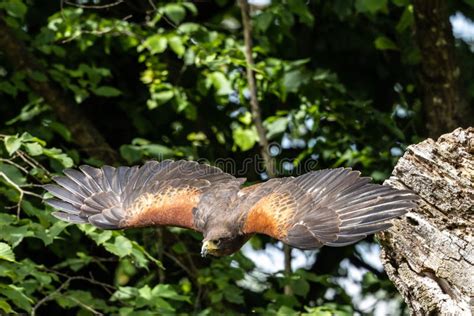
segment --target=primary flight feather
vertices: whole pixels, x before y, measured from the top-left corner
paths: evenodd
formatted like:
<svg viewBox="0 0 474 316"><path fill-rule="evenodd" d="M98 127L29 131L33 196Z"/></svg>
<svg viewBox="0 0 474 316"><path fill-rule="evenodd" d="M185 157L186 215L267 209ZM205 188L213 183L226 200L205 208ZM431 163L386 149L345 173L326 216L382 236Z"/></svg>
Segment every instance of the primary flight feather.
<svg viewBox="0 0 474 316"><path fill-rule="evenodd" d="M360 177L360 173L347 168L329 169L311 172L298 177L277 178L258 184L242 188L245 179L235 177L217 168L195 162L166 160L162 162L150 161L141 166L114 168L106 165L100 169L82 165L79 170L66 169L63 176L54 178L55 184L46 185L45 189L55 197L44 202L58 210L52 214L62 220L74 223L89 223L103 229L120 229L150 226L177 226L196 230L204 234L202 254L219 256L228 255L238 251L254 233L266 234L294 247L302 249L312 249L324 246L342 246L354 243L372 234L391 227L389 220L404 214L415 205L417 197L413 192L370 183L370 178Z"/></svg>

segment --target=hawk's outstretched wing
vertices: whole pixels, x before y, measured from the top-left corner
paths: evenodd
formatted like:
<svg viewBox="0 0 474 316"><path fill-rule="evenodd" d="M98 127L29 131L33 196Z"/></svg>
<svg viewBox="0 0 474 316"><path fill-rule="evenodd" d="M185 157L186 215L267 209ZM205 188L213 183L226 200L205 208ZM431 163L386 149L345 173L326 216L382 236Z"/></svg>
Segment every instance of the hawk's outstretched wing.
<svg viewBox="0 0 474 316"><path fill-rule="evenodd" d="M241 184L241 181L217 168L195 162L166 160L162 162L150 161L141 166L113 168L115 167L105 166L99 169L88 166L81 166L80 170L68 169L64 171L66 176L53 178L58 185L51 184L44 187L56 198L44 201L59 211L53 213L57 218L74 223L90 223L98 227L106 229L114 229L155 225L170 225L196 229L193 210L198 204L203 194L214 186L235 181Z"/></svg>
<svg viewBox="0 0 474 316"><path fill-rule="evenodd" d="M297 248L306 249L318 248L324 245L335 246L344 246L355 242L364 238L368 235L385 229L391 226L389 220L402 215L415 206L416 195L409 190L399 190L386 186L369 183L370 178L360 177L360 173L349 169L340 168L316 171L294 178L283 178L270 180L265 183L243 189L241 193L244 197L240 206L242 232L246 234L261 233L271 236Z"/></svg>

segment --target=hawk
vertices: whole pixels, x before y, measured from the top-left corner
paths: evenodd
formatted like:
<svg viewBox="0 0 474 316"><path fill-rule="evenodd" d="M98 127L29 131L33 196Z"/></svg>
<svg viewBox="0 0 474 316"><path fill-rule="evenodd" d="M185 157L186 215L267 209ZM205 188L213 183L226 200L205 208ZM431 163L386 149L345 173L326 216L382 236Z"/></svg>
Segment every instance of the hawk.
<svg viewBox="0 0 474 316"><path fill-rule="evenodd" d="M410 191L370 183L370 178L360 176L359 172L346 168L328 169L310 172L297 177L274 178L265 182L242 188L245 179L235 177L215 167L184 160L176 161L166 160L162 162L152 161L146 162L143 166L119 167L104 166L100 169L85 165L75 169L64 169L65 176L54 177L55 184L44 185L55 198L44 201L57 210L52 215L62 220L73 223L89 223L102 229L121 229L151 226L176 226L195 230L203 233L202 255L226 256L238 251L251 236L257 233L268 235L293 247L304 249L315 249L326 245L338 247L354 243L369 235L386 229L391 226L389 220L402 215L415 206L417 196Z"/></svg>

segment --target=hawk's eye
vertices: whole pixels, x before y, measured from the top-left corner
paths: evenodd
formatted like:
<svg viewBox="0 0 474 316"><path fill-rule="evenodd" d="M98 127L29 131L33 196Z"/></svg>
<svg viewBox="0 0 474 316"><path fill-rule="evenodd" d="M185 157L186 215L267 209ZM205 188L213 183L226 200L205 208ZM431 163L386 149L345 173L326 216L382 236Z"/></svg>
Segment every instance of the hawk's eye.
<svg viewBox="0 0 474 316"><path fill-rule="evenodd" d="M215 245L218 246L220 246L221 242L222 244L222 239L218 239L215 241Z"/></svg>

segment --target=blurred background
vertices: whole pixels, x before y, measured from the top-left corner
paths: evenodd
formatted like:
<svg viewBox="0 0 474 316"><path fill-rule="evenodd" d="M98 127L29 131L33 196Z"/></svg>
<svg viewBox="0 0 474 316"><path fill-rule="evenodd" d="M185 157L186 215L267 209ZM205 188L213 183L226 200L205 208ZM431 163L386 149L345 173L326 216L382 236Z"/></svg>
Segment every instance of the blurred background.
<svg viewBox="0 0 474 316"><path fill-rule="evenodd" d="M269 178L259 164L260 149L258 133L252 117L247 81L241 9L234 0L206 1L0 0L0 315L16 312L43 315L251 314L280 315L401 315L409 313L392 283L387 278L379 258L379 247L372 236L354 246L306 251L292 250L292 274L285 274L282 244L263 236L256 236L236 255L220 259L200 257L200 234L177 228L152 228L125 231L100 231L88 225L74 226L55 220L41 200L45 192L39 187L65 168L85 164L133 165L152 159L179 159L204 160L212 164L227 158L233 163L218 165L233 174L242 169L248 185ZM254 65L260 109L278 176L296 176L309 168L353 167L380 183L390 176L391 170L408 145L473 123L474 71L474 0L441 1L411 0L260 0L250 2ZM284 286L291 287L292 295L284 295Z"/></svg>

